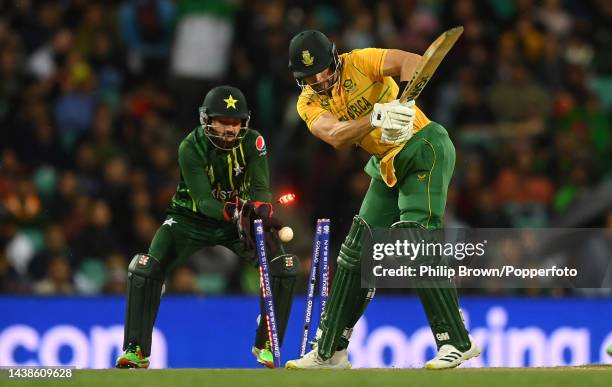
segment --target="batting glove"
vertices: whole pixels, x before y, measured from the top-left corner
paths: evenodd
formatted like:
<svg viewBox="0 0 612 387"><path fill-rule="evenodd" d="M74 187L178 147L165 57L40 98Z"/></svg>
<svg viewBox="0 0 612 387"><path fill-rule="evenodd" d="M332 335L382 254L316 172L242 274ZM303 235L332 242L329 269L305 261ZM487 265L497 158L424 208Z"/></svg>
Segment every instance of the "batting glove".
<svg viewBox="0 0 612 387"><path fill-rule="evenodd" d="M403 112L410 112L401 116L402 121L398 119L392 120L392 125L381 125L381 143L388 144L400 144L409 140L413 134L414 118L416 112L414 106L414 101L409 101L401 104L397 99L388 104L397 106L398 105L404 109Z"/></svg>
<svg viewBox="0 0 612 387"><path fill-rule="evenodd" d="M400 103L398 99L387 103L376 103L373 108L370 118L371 127L379 127L385 129L392 129L399 130L403 128L408 124L414 120L415 115L414 102Z"/></svg>

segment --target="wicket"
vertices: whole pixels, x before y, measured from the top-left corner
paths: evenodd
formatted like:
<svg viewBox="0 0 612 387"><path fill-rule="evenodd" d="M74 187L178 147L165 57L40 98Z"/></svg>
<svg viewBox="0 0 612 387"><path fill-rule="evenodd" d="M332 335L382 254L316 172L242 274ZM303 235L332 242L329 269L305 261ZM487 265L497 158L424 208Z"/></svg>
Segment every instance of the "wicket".
<svg viewBox="0 0 612 387"><path fill-rule="evenodd" d="M275 315L273 297L271 289L271 281L267 256L266 251L263 227L261 218L254 221L253 226L255 230L256 244L256 248L259 262L260 280L260 284L266 312L266 321L269 338L274 359L274 367L281 368L280 348L277 325Z"/></svg>
<svg viewBox="0 0 612 387"><path fill-rule="evenodd" d="M319 273L320 295L320 318L324 313L329 293L330 278L329 259L330 219L317 219L310 269L302 339L300 349L300 357L304 356L307 348L313 311L317 269ZM258 219L252 223L255 230L256 246L259 264L261 290L265 306L267 330L274 358L274 367L281 367L280 349L277 324L276 322L268 259L267 258L262 220Z"/></svg>
<svg viewBox="0 0 612 387"><path fill-rule="evenodd" d="M329 293L329 249L330 223L330 219L318 219L316 224L315 235L313 242L313 249L310 269L305 312L304 317L303 331L299 356L303 357L306 352L310 330L314 301L315 285L318 269L319 273L320 295L321 299L320 306L320 315L322 318L325 309Z"/></svg>

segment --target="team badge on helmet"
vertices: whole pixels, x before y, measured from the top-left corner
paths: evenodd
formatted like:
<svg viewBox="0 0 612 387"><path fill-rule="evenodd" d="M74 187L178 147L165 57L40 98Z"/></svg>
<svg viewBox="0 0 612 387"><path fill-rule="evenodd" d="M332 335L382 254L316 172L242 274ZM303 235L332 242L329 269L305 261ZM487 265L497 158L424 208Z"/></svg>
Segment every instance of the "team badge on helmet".
<svg viewBox="0 0 612 387"><path fill-rule="evenodd" d="M226 102L226 109L233 108L233 109L237 109L236 106L236 102L238 102L238 100L233 98L231 94L227 97L229 98L224 99L224 102Z"/></svg>
<svg viewBox="0 0 612 387"><path fill-rule="evenodd" d="M308 67L313 65L314 61L314 57L312 56L308 50L303 50L302 53L302 63L306 66Z"/></svg>

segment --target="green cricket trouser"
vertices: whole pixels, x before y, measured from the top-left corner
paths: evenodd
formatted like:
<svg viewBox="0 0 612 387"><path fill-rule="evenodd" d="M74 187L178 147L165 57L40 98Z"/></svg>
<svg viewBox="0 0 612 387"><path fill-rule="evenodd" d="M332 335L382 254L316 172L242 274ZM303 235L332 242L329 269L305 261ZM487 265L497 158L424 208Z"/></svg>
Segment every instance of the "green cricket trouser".
<svg viewBox="0 0 612 387"><path fill-rule="evenodd" d="M434 230L442 227L448 187L453 173L455 161L455 149L445 129L437 123L431 122L415 135L396 156L394 161L397 184L393 187L387 187L380 174L379 161L375 156L371 158L365 169L372 179L359 213L360 217L372 227L389 228L398 221L414 222L428 230ZM329 359L335 351L347 348L352 329L366 309L373 295L373 289L361 289L359 281L360 269L358 262L362 243L355 239L364 226L354 221L348 236L342 246L326 312L321 325L318 353L323 359ZM433 282L431 286L416 289L433 332L438 348L447 343L451 343L461 350L465 350L471 346L459 313L456 290ZM415 224L417 231L421 228Z"/></svg>
<svg viewBox="0 0 612 387"><path fill-rule="evenodd" d="M236 228L232 223L220 222L216 225L209 225L194 217L170 211L164 222L158 229L150 245L148 254L161 263L165 273L179 264L183 262L197 251L204 247L219 245L225 246L242 258L248 259L251 263L256 264L255 252L246 250L243 243L240 239Z"/></svg>
<svg viewBox="0 0 612 387"><path fill-rule="evenodd" d="M169 210L166 219L158 229L150 245L148 254L161 264L161 273L165 277L174 267L183 262L197 251L204 247L220 245L226 247L255 267L258 265L257 255L254 249L248 250L239 236L235 224L226 222L204 219L194 214ZM130 280L129 284L124 341L124 350L132 341L141 345L146 357L150 354L152 330L155 322L160 301L162 278L157 278L159 289L145 288L142 283L150 280L141 276L134 281ZM274 297L274 309L277 320L278 333L281 344L283 339L291 309L295 279L299 262L297 256L285 254L282 245L275 251L271 251L269 244L266 249L270 255L271 286ZM257 327L254 344L257 349L265 348L268 337L266 318L260 318ZM260 312L262 316L266 313L262 298L260 304Z"/></svg>
<svg viewBox="0 0 612 387"><path fill-rule="evenodd" d="M359 213L370 226L387 228L399 220L416 222L427 229L434 230L442 227L448 188L454 170L455 160L455 149L445 128L435 122L431 122L418 132L414 136L397 155L394 162L397 181L395 187L388 187L381 178L379 166L379 161L376 157L372 157L364 169L372 178L369 188L364 199Z"/></svg>
<svg viewBox="0 0 612 387"><path fill-rule="evenodd" d="M372 176L372 181L361 206L360 214L370 226L388 228L398 220L418 223L427 230L442 229L448 188L454 169L456 153L454 147L445 128L435 122L431 122L415 135L405 146L396 157L394 162L397 181L395 187L388 187L380 176L377 159L373 157L366 167L366 172ZM431 287L416 289L433 332L438 348L449 342L462 351L468 350L471 344L458 309L458 297L456 289L448 284L431 281Z"/></svg>

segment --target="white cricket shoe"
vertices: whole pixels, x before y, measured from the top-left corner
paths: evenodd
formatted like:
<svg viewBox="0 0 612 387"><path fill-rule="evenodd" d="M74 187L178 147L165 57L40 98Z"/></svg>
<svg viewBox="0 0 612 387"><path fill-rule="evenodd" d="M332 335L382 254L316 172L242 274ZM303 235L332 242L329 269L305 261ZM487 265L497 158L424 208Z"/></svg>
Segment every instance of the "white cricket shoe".
<svg viewBox="0 0 612 387"><path fill-rule="evenodd" d="M439 350L436 356L425 364L425 369L441 369L454 368L466 361L472 358L479 356L482 350L477 344L472 341L472 345L466 352L462 352L452 345L448 344L442 346Z"/></svg>
<svg viewBox="0 0 612 387"><path fill-rule="evenodd" d="M304 357L294 360L287 361L285 368L290 369L351 369L351 364L348 360L348 353L346 349L340 351L336 351L330 359L324 361L319 355L315 345L312 350L304 355Z"/></svg>

